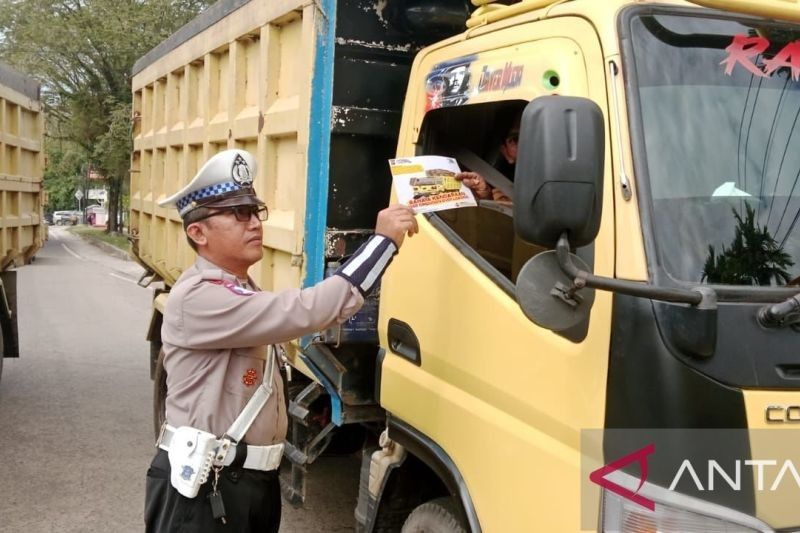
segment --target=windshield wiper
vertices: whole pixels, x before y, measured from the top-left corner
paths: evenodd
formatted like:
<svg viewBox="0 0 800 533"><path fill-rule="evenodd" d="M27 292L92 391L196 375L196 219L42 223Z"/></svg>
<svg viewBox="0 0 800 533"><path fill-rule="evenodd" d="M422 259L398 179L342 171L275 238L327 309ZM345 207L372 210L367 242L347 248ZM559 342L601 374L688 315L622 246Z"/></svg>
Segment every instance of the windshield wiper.
<svg viewBox="0 0 800 533"><path fill-rule="evenodd" d="M763 306L757 313L757 318L760 325L769 328L781 327L800 324L800 293L790 297L781 303Z"/></svg>

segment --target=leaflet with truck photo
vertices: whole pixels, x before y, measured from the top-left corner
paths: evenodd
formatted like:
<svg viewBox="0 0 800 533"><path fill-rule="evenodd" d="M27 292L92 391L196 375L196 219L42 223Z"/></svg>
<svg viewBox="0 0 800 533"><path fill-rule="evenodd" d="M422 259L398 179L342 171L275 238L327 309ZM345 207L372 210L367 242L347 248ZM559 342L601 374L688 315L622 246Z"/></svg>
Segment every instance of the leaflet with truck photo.
<svg viewBox="0 0 800 533"><path fill-rule="evenodd" d="M413 208L416 213L422 213L477 205L471 190L454 178L461 171L455 159L441 156L419 156L406 158L390 159L389 163L395 189L399 202Z"/></svg>

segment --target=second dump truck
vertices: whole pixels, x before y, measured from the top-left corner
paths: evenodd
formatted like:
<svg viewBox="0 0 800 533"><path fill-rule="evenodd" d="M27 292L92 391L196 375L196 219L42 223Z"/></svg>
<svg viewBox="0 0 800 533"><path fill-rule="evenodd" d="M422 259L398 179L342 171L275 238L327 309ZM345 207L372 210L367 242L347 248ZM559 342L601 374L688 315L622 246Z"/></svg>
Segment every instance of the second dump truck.
<svg viewBox="0 0 800 533"><path fill-rule="evenodd" d="M177 215L156 203L185 184L207 158L223 148L245 148L258 158L257 190L269 206L264 260L250 273L266 291L313 285L368 237L377 212L391 200L388 158L446 154L513 192L513 209L492 203L419 216L420 233L407 241L365 309L341 328L298 340L290 349L290 441L286 449L285 494L301 502L305 476L334 435L359 426L367 433L355 518L360 531L415 530L425 523L439 531L768 531L800 528L796 433L800 426L800 297L800 151L796 150L800 98L800 7L792 1L527 0L509 5L427 0L251 1L221 1L135 64L133 86L135 120L130 223L139 260L167 289L156 296L150 337L157 366L159 319L170 286L193 260ZM515 175L493 174L497 145L521 113Z"/></svg>
<svg viewBox="0 0 800 533"><path fill-rule="evenodd" d="M19 357L19 345L17 333L17 309L16 268L28 264L33 261L38 250L43 246L46 235L43 214L45 195L42 185L44 161L44 124L39 85L36 81L18 72L7 65L0 63L0 375L2 375L3 357Z"/></svg>

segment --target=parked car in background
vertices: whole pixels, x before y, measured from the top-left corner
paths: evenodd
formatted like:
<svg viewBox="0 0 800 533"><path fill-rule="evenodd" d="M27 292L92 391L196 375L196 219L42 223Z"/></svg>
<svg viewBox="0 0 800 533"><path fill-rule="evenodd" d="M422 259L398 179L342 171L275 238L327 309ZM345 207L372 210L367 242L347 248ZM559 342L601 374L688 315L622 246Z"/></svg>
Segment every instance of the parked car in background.
<svg viewBox="0 0 800 533"><path fill-rule="evenodd" d="M52 216L53 220L53 224L58 225L74 225L78 223L80 219L82 213L79 211L55 211Z"/></svg>

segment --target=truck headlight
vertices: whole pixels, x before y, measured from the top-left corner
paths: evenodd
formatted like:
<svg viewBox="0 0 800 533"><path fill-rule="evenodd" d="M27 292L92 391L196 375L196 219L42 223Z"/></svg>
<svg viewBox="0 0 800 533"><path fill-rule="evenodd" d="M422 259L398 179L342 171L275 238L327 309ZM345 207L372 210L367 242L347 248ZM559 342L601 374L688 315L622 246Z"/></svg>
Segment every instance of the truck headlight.
<svg viewBox="0 0 800 533"><path fill-rule="evenodd" d="M646 482L637 493L655 502L655 510L651 511L634 502L606 489L602 489L599 531L608 532L641 533L672 532L688 533L727 532L770 532L774 530L765 523L754 517L726 507L673 491ZM617 484L636 491L640 480L621 471L617 471L607 477Z"/></svg>

